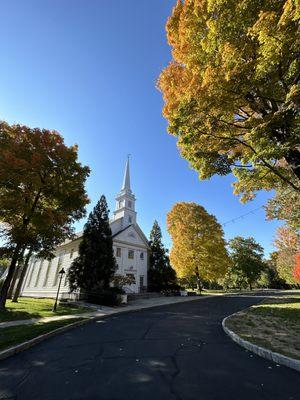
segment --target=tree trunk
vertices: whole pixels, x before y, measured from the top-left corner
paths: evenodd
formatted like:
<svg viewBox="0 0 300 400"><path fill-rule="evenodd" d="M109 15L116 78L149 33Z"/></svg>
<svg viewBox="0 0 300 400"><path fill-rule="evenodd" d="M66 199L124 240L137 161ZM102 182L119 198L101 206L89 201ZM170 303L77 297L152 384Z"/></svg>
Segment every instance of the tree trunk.
<svg viewBox="0 0 300 400"><path fill-rule="evenodd" d="M26 249L24 246L18 258L18 261L14 272L13 277L11 281L10 287L9 287L7 295L7 299L11 299L13 295L13 291L19 274L20 268L22 268L22 265L24 253Z"/></svg>
<svg viewBox="0 0 300 400"><path fill-rule="evenodd" d="M18 298L20 295L21 290L28 267L30 258L32 254L32 250L30 249L26 257L25 262L20 275L19 281L18 281L16 289L13 296L12 302L18 302Z"/></svg>
<svg viewBox="0 0 300 400"><path fill-rule="evenodd" d="M200 295L201 295L202 289L201 281L198 266L195 271L195 272L197 283L198 290Z"/></svg>
<svg viewBox="0 0 300 400"><path fill-rule="evenodd" d="M6 278L1 289L0 296L0 310L5 310L5 305L9 288L10 285L15 271L17 262L19 258L21 247L20 245L17 245L14 251L10 266L9 267L8 273Z"/></svg>
<svg viewBox="0 0 300 400"><path fill-rule="evenodd" d="M252 291L252 284L250 282L249 285L250 291Z"/></svg>

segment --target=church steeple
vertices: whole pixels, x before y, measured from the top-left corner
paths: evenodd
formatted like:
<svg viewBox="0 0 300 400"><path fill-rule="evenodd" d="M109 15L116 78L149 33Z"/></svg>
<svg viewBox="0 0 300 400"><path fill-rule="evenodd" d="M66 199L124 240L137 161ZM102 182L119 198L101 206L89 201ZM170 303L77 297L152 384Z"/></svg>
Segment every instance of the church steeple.
<svg viewBox="0 0 300 400"><path fill-rule="evenodd" d="M129 155L126 162L126 163L123 181L122 187L120 193L116 197L116 209L114 212L114 220L122 219L122 224L123 228L131 224L136 224L135 197L132 191L130 185L130 176Z"/></svg>
<svg viewBox="0 0 300 400"><path fill-rule="evenodd" d="M130 193L131 193L130 182L130 174L129 159L129 155L127 158L125 169L124 176L123 180L122 191L126 191Z"/></svg>

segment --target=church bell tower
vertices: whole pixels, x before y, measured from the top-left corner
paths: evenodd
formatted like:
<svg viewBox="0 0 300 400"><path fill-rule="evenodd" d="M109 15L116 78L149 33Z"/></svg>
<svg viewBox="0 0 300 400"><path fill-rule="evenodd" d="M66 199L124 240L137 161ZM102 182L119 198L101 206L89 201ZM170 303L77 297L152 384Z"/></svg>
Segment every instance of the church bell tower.
<svg viewBox="0 0 300 400"><path fill-rule="evenodd" d="M114 220L118 220L118 219L122 218L122 225L124 229L127 225L136 224L136 219L135 202L136 198L132 192L130 185L130 173L129 158L128 156L126 163L122 187L120 193L116 197L116 209L114 212Z"/></svg>

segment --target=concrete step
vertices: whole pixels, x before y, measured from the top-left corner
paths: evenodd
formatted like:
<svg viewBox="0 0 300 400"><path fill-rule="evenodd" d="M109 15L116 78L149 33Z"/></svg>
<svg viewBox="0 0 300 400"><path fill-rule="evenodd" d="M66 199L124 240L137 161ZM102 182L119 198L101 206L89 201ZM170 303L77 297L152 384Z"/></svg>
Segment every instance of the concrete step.
<svg viewBox="0 0 300 400"><path fill-rule="evenodd" d="M128 300L148 299L155 298L164 297L161 293L151 292L147 292L145 293L132 293L128 294Z"/></svg>

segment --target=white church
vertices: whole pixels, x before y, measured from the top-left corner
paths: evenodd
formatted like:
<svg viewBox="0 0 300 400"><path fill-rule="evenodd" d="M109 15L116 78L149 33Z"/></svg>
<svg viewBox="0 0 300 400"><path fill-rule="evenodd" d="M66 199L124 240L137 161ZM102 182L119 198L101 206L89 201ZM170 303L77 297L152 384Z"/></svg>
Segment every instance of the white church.
<svg viewBox="0 0 300 400"><path fill-rule="evenodd" d="M127 159L122 187L120 192L116 197L116 207L110 225L112 231L114 252L118 267L116 273L122 275L133 275L135 279L135 283L125 288L127 293L139 293L147 290L148 255L149 251L148 240L139 226L137 222L137 214L135 210L135 203L136 199L131 189L130 182L130 176L129 159ZM55 256L51 261L32 257L24 282L21 295L29 297L55 297L57 292L60 277L59 273L63 267L66 273L63 278L60 290L60 298L66 298L70 297L67 275L67 272L73 260L77 257L79 244L83 233L79 232L74 240L65 242L56 249Z"/></svg>

